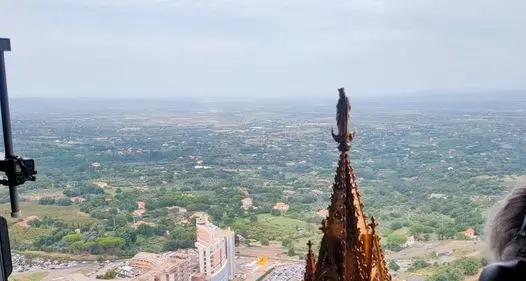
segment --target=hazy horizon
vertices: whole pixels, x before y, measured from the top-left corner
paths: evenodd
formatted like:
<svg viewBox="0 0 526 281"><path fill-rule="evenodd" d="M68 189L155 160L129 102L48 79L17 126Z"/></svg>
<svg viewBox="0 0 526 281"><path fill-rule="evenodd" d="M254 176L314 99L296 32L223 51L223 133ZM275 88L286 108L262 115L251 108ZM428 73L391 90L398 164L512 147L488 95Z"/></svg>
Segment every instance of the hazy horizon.
<svg viewBox="0 0 526 281"><path fill-rule="evenodd" d="M90 101L139 101L144 100L161 101L165 100L169 101L186 100L215 101L242 101L244 102L252 100L257 101L267 101L298 100L303 98L312 102L329 101L335 101L338 97L337 87L330 91L326 91L315 96L298 94L289 96L285 95L259 95L253 96L249 93L242 95L220 95L216 94L204 95L193 95L175 94L171 96L150 96L146 94L142 96L99 96L95 95L89 96L23 96L15 95L9 98L15 100L48 100L77 101L85 100ZM398 99L414 99L421 101L433 99L468 100L497 100L503 98L522 98L526 99L526 90L516 89L518 90L498 90L476 91L457 91L433 90L417 92L391 93L379 93L366 95L359 93L353 93L346 89L346 94L350 99L369 100L382 100L385 102Z"/></svg>
<svg viewBox="0 0 526 281"><path fill-rule="evenodd" d="M487 1L429 1L407 0L394 2L386 0L366 1L339 0L329 3L314 1L233 1L221 0L199 1L178 0L138 1L0 0L0 37L11 38L13 50L6 54L9 93L11 97L64 98L68 97L83 98L167 98L192 96L222 98L252 97L261 98L289 96L315 98L330 96L338 87L345 86L349 94L356 96L394 97L411 93L440 93L453 91L457 93L495 92L526 89L526 81L523 77L526 70L526 38L520 35L525 24L526 2L517 0L503 2Z"/></svg>
<svg viewBox="0 0 526 281"><path fill-rule="evenodd" d="M322 115L333 115L338 96L336 91L329 95L310 97L246 97L177 97L161 98L157 97L143 98L117 98L107 97L106 99L97 97L85 98L12 98L13 114L22 117L29 114L75 114L81 112L91 114L107 112L132 114L141 115L179 113L190 114L204 112L245 112L249 114L256 112L270 112L295 113L299 114L316 112ZM352 107L352 114L379 114L407 110L424 113L437 112L492 112L496 111L507 112L522 111L526 102L526 91L518 92L482 93L476 96L470 95L460 95L456 93L447 93L437 94L423 93L411 95L379 97L375 96L356 96L348 94Z"/></svg>

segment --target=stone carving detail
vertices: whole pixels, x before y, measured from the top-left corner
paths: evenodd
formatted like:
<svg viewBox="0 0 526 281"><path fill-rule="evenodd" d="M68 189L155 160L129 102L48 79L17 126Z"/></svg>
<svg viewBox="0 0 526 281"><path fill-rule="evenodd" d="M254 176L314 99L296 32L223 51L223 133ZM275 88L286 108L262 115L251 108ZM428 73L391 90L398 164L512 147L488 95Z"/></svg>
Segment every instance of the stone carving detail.
<svg viewBox="0 0 526 281"><path fill-rule="evenodd" d="M324 234L321 243L317 263L312 250L312 242L308 242L309 250L307 256L307 261L304 281L388 281L392 280L387 268L383 251L380 245L380 238L376 232L377 224L373 216L370 224L367 224L367 217L363 210L363 205L349 158L348 152L350 148L350 143L354 137L355 133L349 134L348 130L349 114L351 107L342 87L339 91L340 98L337 105L337 118L338 135L331 131L332 137L339 143L340 157L333 185L333 192L329 209L329 216L322 221L321 229Z"/></svg>

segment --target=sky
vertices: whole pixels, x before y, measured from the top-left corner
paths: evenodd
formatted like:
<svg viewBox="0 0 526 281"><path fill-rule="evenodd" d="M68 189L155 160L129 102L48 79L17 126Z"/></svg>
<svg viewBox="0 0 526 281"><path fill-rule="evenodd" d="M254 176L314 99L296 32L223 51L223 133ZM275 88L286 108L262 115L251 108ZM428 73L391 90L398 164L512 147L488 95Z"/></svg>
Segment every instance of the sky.
<svg viewBox="0 0 526 281"><path fill-rule="evenodd" d="M12 52L6 53L9 94L13 97L104 97L118 98L198 96L233 97L334 96L338 87L345 86L348 93L361 96L378 95L395 96L401 93L435 91L453 91L464 92L526 89L526 35L526 0L496 0L306 0L0 0L0 37L11 38Z"/></svg>

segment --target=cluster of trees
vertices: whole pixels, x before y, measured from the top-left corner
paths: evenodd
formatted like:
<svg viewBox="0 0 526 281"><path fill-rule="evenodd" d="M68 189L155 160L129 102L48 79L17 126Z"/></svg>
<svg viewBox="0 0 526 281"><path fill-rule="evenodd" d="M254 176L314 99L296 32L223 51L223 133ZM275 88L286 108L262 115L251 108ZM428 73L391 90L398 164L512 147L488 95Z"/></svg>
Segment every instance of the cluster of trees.
<svg viewBox="0 0 526 281"><path fill-rule="evenodd" d="M464 280L465 276L473 276L477 274L481 266L480 262L474 259L468 258L463 258L452 263L441 267L433 274L427 279L430 281L459 281Z"/></svg>
<svg viewBox="0 0 526 281"><path fill-rule="evenodd" d="M477 260L472 258L462 258L451 263L438 267L434 272L427 280L430 281L459 281L464 280L465 276L474 276L478 274L479 270L484 264ZM422 259L417 259L419 260L414 261L408 271L414 271L419 270L433 266L432 264ZM388 268L393 271L397 271L400 270L400 266L393 260L388 261Z"/></svg>
<svg viewBox="0 0 526 281"><path fill-rule="evenodd" d="M430 263L425 260L421 259L416 259L418 260L415 260L409 269L409 271L414 271L426 268L432 265L431 263Z"/></svg>
<svg viewBox="0 0 526 281"><path fill-rule="evenodd" d="M127 256L132 256L141 249L156 252L181 249L193 247L196 239L196 232L195 227L187 227L177 226L173 218L161 217L156 218L156 223L151 225L143 224L136 227L132 227L129 213L113 213L105 210L104 214L111 214L108 219L101 219L91 224L85 225L66 224L64 221L47 217L38 220L34 220L29 223L32 229L52 229L50 233L36 237L32 244L17 243L14 248L18 250L37 250L51 252L59 252L75 254L87 254Z"/></svg>
<svg viewBox="0 0 526 281"><path fill-rule="evenodd" d="M96 279L111 280L115 279L117 277L117 273L114 271L108 271L101 275L97 275L96 278Z"/></svg>
<svg viewBox="0 0 526 281"><path fill-rule="evenodd" d="M390 221L389 227L384 227L381 232L387 239L391 233L406 227L408 236L414 236L417 241L427 241L431 239L437 239L441 240L452 239L467 239L462 233L469 228L474 228L477 235L483 235L484 218L482 216L483 207L471 199L460 195L445 199L437 199L427 200L425 205L418 206L404 214L396 212L392 212L385 215L381 216L381 221Z"/></svg>
<svg viewBox="0 0 526 281"><path fill-rule="evenodd" d="M396 271L400 270L400 266L397 264L395 260L390 260L388 263L388 268L392 271L398 272Z"/></svg>
<svg viewBox="0 0 526 281"><path fill-rule="evenodd" d="M101 229L91 228L85 232L81 233L72 233L67 230L56 230L50 235L44 236L34 241L30 249L35 250L58 252L62 252L74 254L79 254L84 253L98 255L104 254L122 256L129 256L133 255L141 248L152 246L159 251L173 251L178 249L193 248L195 241L195 230L193 235L191 231L181 227L168 236L165 230L159 232L158 228L141 225L137 230L126 228L121 228L113 232L116 236L107 235L106 233L113 233ZM154 243L165 240L159 245L149 245L154 242L150 239L156 236L163 239ZM29 249L19 249L23 251Z"/></svg>
<svg viewBox="0 0 526 281"><path fill-rule="evenodd" d="M108 117L107 123L83 118L72 127L52 118L43 123L21 121L29 130L19 131L25 149L22 153L40 159L39 166L46 171L37 184L29 184L27 188L60 188L67 197L80 196L88 200L80 204L81 210L97 220L92 226L81 227L82 239L70 243L64 238L80 227L65 226L63 222L46 220L30 222L32 227L53 229L52 233L35 239L34 249L49 251L73 251L107 252L113 250L100 244L114 243L116 254L127 255L142 247L157 250L190 247L195 240L191 228L183 232L173 219L167 220L170 212L164 207L179 206L191 211L207 211L220 226L231 226L244 237L259 239L262 243L279 238L270 233L258 238L256 214L273 213L317 224L321 219L313 212L327 205L329 191L318 183L319 179L332 179L337 156L324 124L317 128L309 125L308 134L288 139L290 125L301 127L305 121L292 119L275 120L265 131L248 130L243 134L220 132L210 127L149 127L116 137L114 132L124 125L113 123L114 117ZM414 119L383 108L382 119L362 120L357 150L353 150L353 159L357 177L363 178L360 185L368 214L380 215L380 222L390 222L382 231L389 249L398 250L407 238L393 231L404 228L419 240L456 238L457 233L471 226L481 235L484 206L473 199L473 195L497 195L505 190L498 176L526 173L523 156L525 149L513 135L520 135L522 124L506 114L500 121L481 115L485 122L479 122L475 131L471 119L457 112L427 113ZM138 200L146 201L147 212L143 216L154 226L142 225L136 229L131 226ZM114 197L90 182L99 177L122 183L123 188L117 190ZM239 209L244 195L237 187L247 187L257 209L246 211ZM68 205L72 202L65 199L41 198L40 204ZM278 200L290 204L289 212L282 213L271 208ZM196 157L203 157L208 169L194 169ZM248 172L226 172L214 167L243 168ZM148 193L125 187L145 185L151 187ZM443 193L448 199L428 199L431 193ZM393 207L416 216L408 218L393 211ZM282 196L285 189L297 191L293 197ZM310 191L315 188L325 191L322 196L315 196ZM89 168L93 161L103 163L101 168ZM94 135L108 137L107 141L93 140ZM502 144L512 145L515 149L502 149ZM97 239L105 237L121 238L108 241ZM488 174L497 178L481 178L476 176ZM150 245L151 240L159 241L160 246ZM250 127L252 120L238 127ZM54 138L34 138L32 134ZM386 127L378 128L378 121Z"/></svg>
<svg viewBox="0 0 526 281"><path fill-rule="evenodd" d="M48 197L44 197L40 199L39 200L39 204L44 205L50 205L69 206L73 204L73 203L70 199L66 198L55 199L53 198Z"/></svg>
<svg viewBox="0 0 526 281"><path fill-rule="evenodd" d="M407 237L406 235L402 233L397 233L395 232L388 235L387 238L384 243L384 247L389 250L394 251L396 252L401 250L402 248L402 244L403 244L407 241Z"/></svg>
<svg viewBox="0 0 526 281"><path fill-rule="evenodd" d="M64 195L71 197L85 196L95 194L104 194L104 190L92 184L87 183L85 184L80 184L80 186L77 186L72 188L68 188L63 191Z"/></svg>
<svg viewBox="0 0 526 281"><path fill-rule="evenodd" d="M190 240L169 240L165 242L163 246L163 251L175 251L180 249L184 249L193 248L194 246L194 241Z"/></svg>
<svg viewBox="0 0 526 281"><path fill-rule="evenodd" d="M28 225L32 227L41 228L63 228L68 225L62 220L46 216L42 217L44 218L36 219L32 220L28 222Z"/></svg>
<svg viewBox="0 0 526 281"><path fill-rule="evenodd" d="M121 246L125 244L125 240L121 237L103 236L95 238L78 233L69 233L63 230L55 230L51 236L42 237L33 243L33 245L36 249L46 251L53 251L66 252L74 254L86 253L93 254L110 254L115 255Z"/></svg>

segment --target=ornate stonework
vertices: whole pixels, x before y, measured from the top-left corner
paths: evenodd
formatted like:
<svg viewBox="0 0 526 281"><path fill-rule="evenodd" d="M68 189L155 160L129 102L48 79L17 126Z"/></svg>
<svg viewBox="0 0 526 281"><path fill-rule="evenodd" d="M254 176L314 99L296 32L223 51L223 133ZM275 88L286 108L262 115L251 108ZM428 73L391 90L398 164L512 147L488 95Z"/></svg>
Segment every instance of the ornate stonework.
<svg viewBox="0 0 526 281"><path fill-rule="evenodd" d="M332 133L334 140L339 143L340 157L335 177L328 218L322 221L321 229L324 234L322 239L317 264L311 248L313 244L309 242L309 250L304 281L390 281L391 277L387 269L383 251L380 244L380 238L376 232L377 222L372 218L371 223L367 225L367 217L363 210L363 206L353 170L349 158L350 143L354 137L354 132L350 135L348 128L350 105L343 88L339 89L340 99L337 106L337 114L338 134Z"/></svg>

